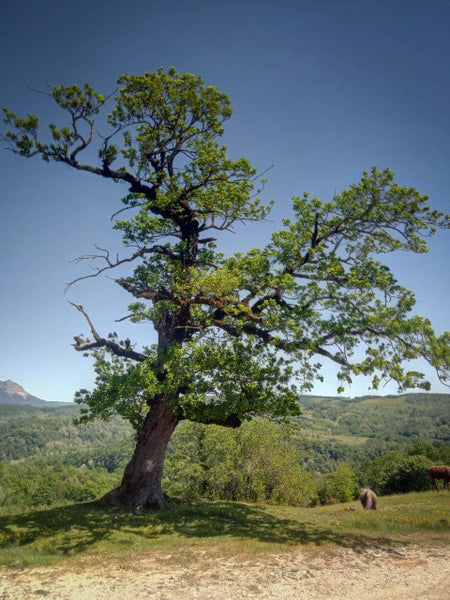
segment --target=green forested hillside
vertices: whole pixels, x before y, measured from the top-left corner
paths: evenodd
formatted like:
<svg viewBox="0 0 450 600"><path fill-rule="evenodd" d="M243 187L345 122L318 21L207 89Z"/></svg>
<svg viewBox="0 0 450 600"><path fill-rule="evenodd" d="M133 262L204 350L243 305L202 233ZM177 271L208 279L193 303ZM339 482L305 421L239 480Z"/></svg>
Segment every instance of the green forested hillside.
<svg viewBox="0 0 450 600"><path fill-rule="evenodd" d="M412 438L419 438L435 444L450 443L450 394L430 394L418 393L398 396L347 398L331 398L307 396L302 398L302 416L298 419L308 437L322 439L334 437L350 444L363 444L369 440L378 440L391 443L396 447L403 446Z"/></svg>
<svg viewBox="0 0 450 600"><path fill-rule="evenodd" d="M106 422L100 420L77 426L73 420L79 416L79 408L74 404L53 408L41 408L33 406L17 405L0 405L0 511L18 510L71 502L82 502L96 499L118 483L120 474L130 456L133 446L133 433L131 427L118 417Z"/></svg>
<svg viewBox="0 0 450 600"><path fill-rule="evenodd" d="M237 430L184 422L177 428L169 446L163 487L170 496L185 500L202 498L310 505L331 500L348 501L356 496L360 485L369 486L382 494L429 489L426 467L432 464L450 464L449 424L450 395L412 394L398 397L332 398L306 396L302 400L303 414L297 419L281 425L262 420L247 423ZM0 406L0 510L95 499L116 485L133 450L133 432L130 426L118 417L107 421L97 420L80 426L73 423L80 411L75 404L51 409L22 405Z"/></svg>
<svg viewBox="0 0 450 600"><path fill-rule="evenodd" d="M450 444L450 395L419 393L399 396L347 398L305 396L301 398L302 415L291 424L296 427L296 436L307 455L321 453L322 448L327 448L331 459L372 458L384 451L393 449L404 450L418 439L437 446ZM72 458L71 464L83 464L90 460L99 463L99 449L104 449L107 454L120 447L124 456L132 446L133 429L119 417L106 422L99 419L83 425L75 425L74 420L79 414L78 406L72 404L52 409L21 405L0 405L0 461L18 460L38 456L47 461L67 455Z"/></svg>
<svg viewBox="0 0 450 600"><path fill-rule="evenodd" d="M59 459L64 455L78 453L88 456L100 446L110 445L132 437L132 429L126 422L119 418L114 418L107 422L97 420L86 424L74 425L74 419L79 416L79 408L74 404L51 409L46 409L23 405L0 405L0 461L10 461L39 456L47 460L52 458Z"/></svg>

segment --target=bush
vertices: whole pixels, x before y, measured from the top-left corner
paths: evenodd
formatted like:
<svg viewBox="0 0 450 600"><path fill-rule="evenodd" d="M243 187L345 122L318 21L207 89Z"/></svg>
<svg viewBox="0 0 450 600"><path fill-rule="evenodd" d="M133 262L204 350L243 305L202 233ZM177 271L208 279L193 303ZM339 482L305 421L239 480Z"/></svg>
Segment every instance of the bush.
<svg viewBox="0 0 450 600"><path fill-rule="evenodd" d="M11 508L18 509L28 509L49 506L55 504L95 500L118 484L118 476L109 474L105 469L97 469L77 468L60 464L56 465L43 465L32 463L0 464L0 506L5 509Z"/></svg>
<svg viewBox="0 0 450 600"><path fill-rule="evenodd" d="M413 456L409 456L397 451L389 451L376 459L365 468L363 476L364 484L373 489L380 494L386 494L403 493L415 491L422 491L430 488L430 483L427 473L427 468L433 462L424 455Z"/></svg>
<svg viewBox="0 0 450 600"><path fill-rule="evenodd" d="M440 453L439 449L425 442L417 441L408 448L407 452L409 456L423 456L428 458L432 461L436 463L440 461Z"/></svg>
<svg viewBox="0 0 450 600"><path fill-rule="evenodd" d="M318 495L321 505L326 504L333 500L341 502L349 502L357 498L359 491L359 487L356 474L352 467L346 463L340 463L334 472L326 473L320 478L318 488Z"/></svg>

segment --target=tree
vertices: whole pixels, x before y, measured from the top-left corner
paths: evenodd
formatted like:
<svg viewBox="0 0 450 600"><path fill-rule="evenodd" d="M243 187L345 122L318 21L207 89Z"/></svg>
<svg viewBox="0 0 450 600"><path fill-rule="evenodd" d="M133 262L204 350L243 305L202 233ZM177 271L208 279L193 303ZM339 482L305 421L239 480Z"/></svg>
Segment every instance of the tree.
<svg viewBox="0 0 450 600"><path fill-rule="evenodd" d="M427 468L433 463L424 455L409 456L398 451L389 451L375 459L363 469L363 476L369 487L373 488L376 492L383 495L416 491L422 491L430 488L430 481L427 474Z"/></svg>
<svg viewBox="0 0 450 600"><path fill-rule="evenodd" d="M194 75L161 70L153 73L120 76L112 108L105 119L101 117L110 99L100 94L89 84L52 87L48 94L68 117L65 125L50 124L47 136L40 134L38 116L20 117L6 108L4 120L9 127L2 136L10 150L28 159L34 155L126 186L122 209L115 212L115 228L121 231L127 255L113 259L109 252L99 251L94 275L131 263L134 270L115 281L133 297L127 317L132 323L149 322L157 332L157 343L137 351L130 341L100 334L82 305L76 305L89 327L89 337L76 336L74 349L95 356L96 389L78 391L77 401L86 405L84 419L117 413L130 420L137 431L137 446L119 487L103 498L106 504L135 507L163 506L161 482L166 445L178 423L183 419L234 427L257 414L286 415L299 413L298 391L309 390L320 373L319 360L326 359L338 364L341 383L349 382L354 374L372 375L375 388L383 378L397 381L400 388L427 387L420 372L404 370L403 361L426 357L445 380L448 363L448 338L435 336L428 320L408 315L414 304L414 295L399 284L390 270L377 259L392 251L426 252L425 236L448 224L448 218L428 206L427 198L412 188L398 186L389 170L365 172L360 182L325 203L306 195L293 199L294 218L285 220L266 247L226 256L216 248L218 238L238 225L263 221L270 208L258 200L257 173L246 159L231 160L220 140L231 109L227 96Z"/></svg>
<svg viewBox="0 0 450 600"><path fill-rule="evenodd" d="M409 446L406 453L410 456L424 456L435 463L439 461L440 454L439 449L435 447L428 443L419 440Z"/></svg>
<svg viewBox="0 0 450 600"><path fill-rule="evenodd" d="M165 464L164 487L170 494L181 500L200 498L308 506L317 503L317 490L313 475L300 466L300 454L288 429L277 424L259 420L243 424L238 430L232 430L213 425L207 426L187 421L177 428L171 440Z"/></svg>

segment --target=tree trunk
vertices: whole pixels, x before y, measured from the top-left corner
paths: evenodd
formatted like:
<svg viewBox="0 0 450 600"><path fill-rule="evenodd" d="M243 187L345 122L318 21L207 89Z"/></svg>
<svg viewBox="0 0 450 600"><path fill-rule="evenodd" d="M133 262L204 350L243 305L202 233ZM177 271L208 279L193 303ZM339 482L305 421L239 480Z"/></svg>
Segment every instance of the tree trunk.
<svg viewBox="0 0 450 600"><path fill-rule="evenodd" d="M104 496L100 502L109 506L121 507L138 511L145 507L150 507L161 509L164 505L164 497L161 486L166 448L170 438L180 420L168 410L165 402L152 405L147 415L139 435L136 447L132 458L125 470L121 485Z"/></svg>

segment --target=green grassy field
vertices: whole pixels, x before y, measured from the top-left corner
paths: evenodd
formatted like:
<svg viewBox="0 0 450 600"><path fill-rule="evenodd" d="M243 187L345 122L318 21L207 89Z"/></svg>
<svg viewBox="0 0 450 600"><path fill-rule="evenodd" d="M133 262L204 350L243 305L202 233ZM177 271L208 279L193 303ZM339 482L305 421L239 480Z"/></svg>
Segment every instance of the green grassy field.
<svg viewBox="0 0 450 600"><path fill-rule="evenodd" d="M228 553L255 552L288 549L298 545L307 548L330 546L353 547L406 545L411 543L425 545L443 544L450 542L450 492L424 492L381 498L378 511L363 511L357 502L305 509L290 507L253 505L229 502L201 502L187 505L171 504L161 512L145 512L139 515L106 511L94 504L79 504L25 513L4 515L0 517L0 564L6 566L17 564L25 566L47 564L68 560L108 557L127 559L131 554L161 551L188 555L190 549L206 547Z"/></svg>

